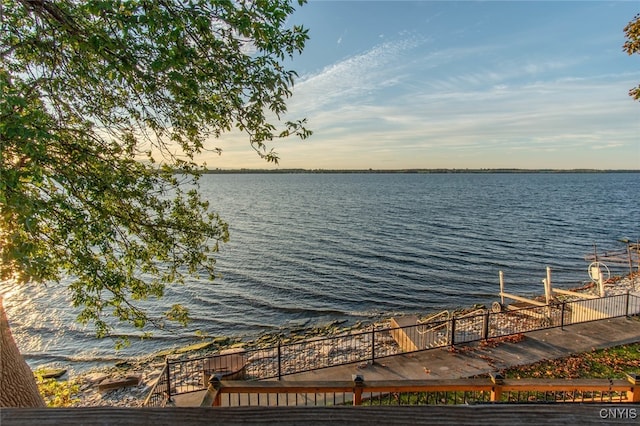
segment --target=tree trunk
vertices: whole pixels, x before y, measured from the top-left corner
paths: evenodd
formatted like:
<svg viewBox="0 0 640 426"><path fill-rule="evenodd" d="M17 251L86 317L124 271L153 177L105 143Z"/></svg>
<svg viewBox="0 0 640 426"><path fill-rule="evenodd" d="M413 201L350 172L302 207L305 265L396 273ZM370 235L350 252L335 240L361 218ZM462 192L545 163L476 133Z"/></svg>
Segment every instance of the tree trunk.
<svg viewBox="0 0 640 426"><path fill-rule="evenodd" d="M3 305L1 295L0 298L0 407L44 407L45 404L40 394L32 371L23 358L12 336L6 314Z"/></svg>

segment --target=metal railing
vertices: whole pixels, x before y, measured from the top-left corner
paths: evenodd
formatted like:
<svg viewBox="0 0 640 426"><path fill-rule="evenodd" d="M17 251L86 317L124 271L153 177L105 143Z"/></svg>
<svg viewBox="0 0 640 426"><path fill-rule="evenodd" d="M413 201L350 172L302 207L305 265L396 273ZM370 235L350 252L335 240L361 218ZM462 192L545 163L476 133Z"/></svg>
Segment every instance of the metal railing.
<svg viewBox="0 0 640 426"><path fill-rule="evenodd" d="M174 395L207 389L209 376L214 373L222 374L225 378L237 378L245 380L279 379L283 376L335 366L356 363L373 363L377 359L399 354L457 345L580 323L640 314L640 295L628 293L591 299L576 300L553 303L546 306L534 306L497 312L489 310L432 322L392 328L372 326L368 329L322 338L314 338L299 342L261 348L245 348L236 352L211 355L197 358L172 360L167 358L165 367L145 402L144 406L162 406Z"/></svg>

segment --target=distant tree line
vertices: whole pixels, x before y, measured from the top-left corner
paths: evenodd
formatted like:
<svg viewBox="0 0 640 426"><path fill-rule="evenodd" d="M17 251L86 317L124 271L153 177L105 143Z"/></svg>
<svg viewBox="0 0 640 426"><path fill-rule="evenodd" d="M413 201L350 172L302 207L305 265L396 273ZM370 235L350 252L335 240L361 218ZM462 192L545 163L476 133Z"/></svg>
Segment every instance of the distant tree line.
<svg viewBox="0 0 640 426"><path fill-rule="evenodd" d="M283 169L255 169L241 168L239 169L210 169L204 172L207 174L262 174L266 173L273 174L463 174L467 173L488 174L494 173L515 174L535 173L539 174L570 173L638 173L640 170L596 169L531 169L501 168L493 169L489 168L471 169L448 169L444 168L426 169L316 169L303 169L299 168Z"/></svg>

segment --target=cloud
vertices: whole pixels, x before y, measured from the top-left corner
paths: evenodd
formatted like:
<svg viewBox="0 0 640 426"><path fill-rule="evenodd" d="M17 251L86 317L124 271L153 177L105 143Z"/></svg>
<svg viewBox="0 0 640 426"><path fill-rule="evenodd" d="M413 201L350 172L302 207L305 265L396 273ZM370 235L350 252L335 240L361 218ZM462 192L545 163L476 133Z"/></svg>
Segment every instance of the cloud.
<svg viewBox="0 0 640 426"><path fill-rule="evenodd" d="M408 38L403 40L387 41L377 45L363 53L349 57L339 62L326 67L316 74L304 76L295 85L295 96L290 105L290 110L297 109L304 111L318 111L330 104L347 103L358 99L380 89L397 84L397 76L393 70L398 68L397 61L410 50L420 43L419 39ZM297 99L304 99L299 103Z"/></svg>
<svg viewBox="0 0 640 426"><path fill-rule="evenodd" d="M620 161L609 159L610 165L590 158L577 165L578 153L594 150L607 154L632 149L638 150L638 131L630 133L630 123L636 123L633 113L634 104L626 97L626 90L634 82L629 76L609 75L586 77L562 77L554 79L517 82L518 70L504 69L499 72L474 73L472 78L446 77L445 82L422 87L422 91L410 91L392 95L384 102L369 103L358 101L357 95L365 90L354 90L351 99L324 104L310 116L311 126L316 133L309 144L288 144L282 156L292 162L302 157L317 167L386 167L515 167L635 167L640 159L624 158ZM375 81L358 85L359 89L375 87ZM558 67L558 64L540 64L541 69ZM378 75L387 81L388 76Z"/></svg>

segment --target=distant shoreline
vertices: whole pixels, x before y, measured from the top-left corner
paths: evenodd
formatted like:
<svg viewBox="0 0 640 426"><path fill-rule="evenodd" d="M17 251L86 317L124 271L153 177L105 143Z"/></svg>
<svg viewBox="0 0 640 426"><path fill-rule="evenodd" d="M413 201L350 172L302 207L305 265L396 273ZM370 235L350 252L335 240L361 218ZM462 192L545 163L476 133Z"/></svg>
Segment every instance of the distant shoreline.
<svg viewBox="0 0 640 426"><path fill-rule="evenodd" d="M594 169L523 169L509 168L487 169L377 169L304 169L294 168L272 169L255 169L241 168L239 169L208 169L203 173L208 174L261 174L265 173L282 174L466 174L487 174L491 173L514 174L536 174L587 173L591 174L614 173L640 173L640 170L620 169L608 169L604 170Z"/></svg>

